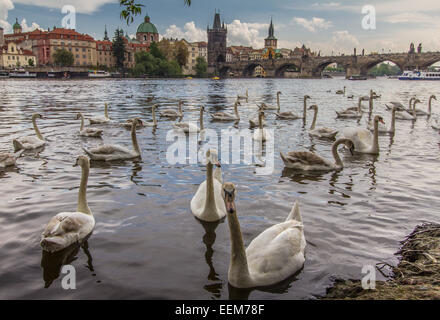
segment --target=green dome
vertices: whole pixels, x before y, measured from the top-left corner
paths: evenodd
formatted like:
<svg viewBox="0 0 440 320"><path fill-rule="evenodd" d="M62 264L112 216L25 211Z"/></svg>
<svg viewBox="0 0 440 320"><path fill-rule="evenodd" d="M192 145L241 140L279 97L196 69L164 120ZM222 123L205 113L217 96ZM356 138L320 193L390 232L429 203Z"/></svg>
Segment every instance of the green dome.
<svg viewBox="0 0 440 320"><path fill-rule="evenodd" d="M147 33L158 34L157 27L156 29L155 25L150 22L150 18L147 14L144 21L141 25L140 24L137 30L137 33Z"/></svg>
<svg viewBox="0 0 440 320"><path fill-rule="evenodd" d="M16 19L16 21L14 25L13 24L13 29L21 29L22 28L20 24L18 23L18 19Z"/></svg>

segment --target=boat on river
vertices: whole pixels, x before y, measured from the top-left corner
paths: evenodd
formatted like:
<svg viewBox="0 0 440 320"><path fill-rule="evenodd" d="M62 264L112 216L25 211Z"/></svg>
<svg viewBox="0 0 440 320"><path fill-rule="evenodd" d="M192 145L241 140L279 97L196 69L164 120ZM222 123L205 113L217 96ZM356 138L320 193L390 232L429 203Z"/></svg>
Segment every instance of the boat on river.
<svg viewBox="0 0 440 320"><path fill-rule="evenodd" d="M37 77L37 73L35 72L31 72L27 71L24 69L15 69L15 70L9 73L9 77L12 78L35 78Z"/></svg>
<svg viewBox="0 0 440 320"><path fill-rule="evenodd" d="M111 76L109 72L100 70L90 70L88 74L88 77L91 78L107 78Z"/></svg>
<svg viewBox="0 0 440 320"><path fill-rule="evenodd" d="M411 71L404 71L402 75L397 78L400 80L440 80L440 71L428 71L415 70Z"/></svg>

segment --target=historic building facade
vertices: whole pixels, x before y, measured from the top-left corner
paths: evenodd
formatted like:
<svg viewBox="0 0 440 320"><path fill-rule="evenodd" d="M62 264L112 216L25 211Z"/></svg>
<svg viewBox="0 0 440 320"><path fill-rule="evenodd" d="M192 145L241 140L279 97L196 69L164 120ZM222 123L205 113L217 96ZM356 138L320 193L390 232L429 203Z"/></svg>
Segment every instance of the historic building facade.
<svg viewBox="0 0 440 320"><path fill-rule="evenodd" d="M159 35L158 31L156 27L152 22L151 24L150 18L147 13L144 19L144 22L138 27L136 35L136 39L139 43L146 44L150 45L153 42L159 42Z"/></svg>
<svg viewBox="0 0 440 320"><path fill-rule="evenodd" d="M227 29L223 21L222 25L220 18L220 14L216 12L215 14L213 26L210 30L209 26L207 29L208 37L208 66L211 72L214 70L218 62L226 62L227 46Z"/></svg>
<svg viewBox="0 0 440 320"><path fill-rule="evenodd" d="M21 48L19 43L18 43L12 41L0 47L0 68L6 68L10 69L15 68L30 66L37 66L37 60L35 56L32 51Z"/></svg>

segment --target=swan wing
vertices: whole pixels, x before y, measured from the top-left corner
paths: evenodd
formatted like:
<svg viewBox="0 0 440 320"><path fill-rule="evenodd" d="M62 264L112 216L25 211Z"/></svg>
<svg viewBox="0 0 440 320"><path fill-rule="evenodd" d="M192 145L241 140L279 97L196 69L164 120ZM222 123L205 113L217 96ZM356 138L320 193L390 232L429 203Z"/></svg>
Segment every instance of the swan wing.
<svg viewBox="0 0 440 320"><path fill-rule="evenodd" d="M364 150L372 146L373 136L371 133L368 129L354 128L347 128L343 130L343 136L346 138L351 139L355 147L355 151L359 151Z"/></svg>
<svg viewBox="0 0 440 320"><path fill-rule="evenodd" d="M328 162L324 159L314 153L310 152L288 152L285 157L285 160L292 163L297 163L305 165L327 166Z"/></svg>
<svg viewBox="0 0 440 320"><path fill-rule="evenodd" d="M201 220L205 220L203 216L205 209L206 203L206 199L207 181L204 181L199 187L190 204L191 210L194 215ZM221 195L222 184L217 178L214 172L214 192L215 204L217 211L218 215L217 220L219 220L226 216L226 208L223 199Z"/></svg>

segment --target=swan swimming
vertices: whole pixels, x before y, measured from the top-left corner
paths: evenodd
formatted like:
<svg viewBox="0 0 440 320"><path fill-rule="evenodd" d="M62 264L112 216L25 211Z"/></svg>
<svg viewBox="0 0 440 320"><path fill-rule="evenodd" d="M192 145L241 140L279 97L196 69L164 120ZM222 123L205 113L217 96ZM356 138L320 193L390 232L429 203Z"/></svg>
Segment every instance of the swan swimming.
<svg viewBox="0 0 440 320"><path fill-rule="evenodd" d="M15 152L16 152L23 149L26 150L30 150L39 148L44 146L46 143L37 125L36 121L37 117L39 119L44 119L44 118L41 114L35 113L32 117L32 121L36 137L32 136L18 138L13 140L13 145Z"/></svg>
<svg viewBox="0 0 440 320"><path fill-rule="evenodd" d="M91 137L101 137L104 130L92 128L84 128L84 117L81 112L77 113L77 114L75 119L77 120L81 119L81 126L79 132L80 136Z"/></svg>
<svg viewBox="0 0 440 320"><path fill-rule="evenodd" d="M104 116L96 116L89 119L90 123L90 125L97 124L104 124L110 121L110 119L108 115L108 105L106 102L105 105Z"/></svg>

